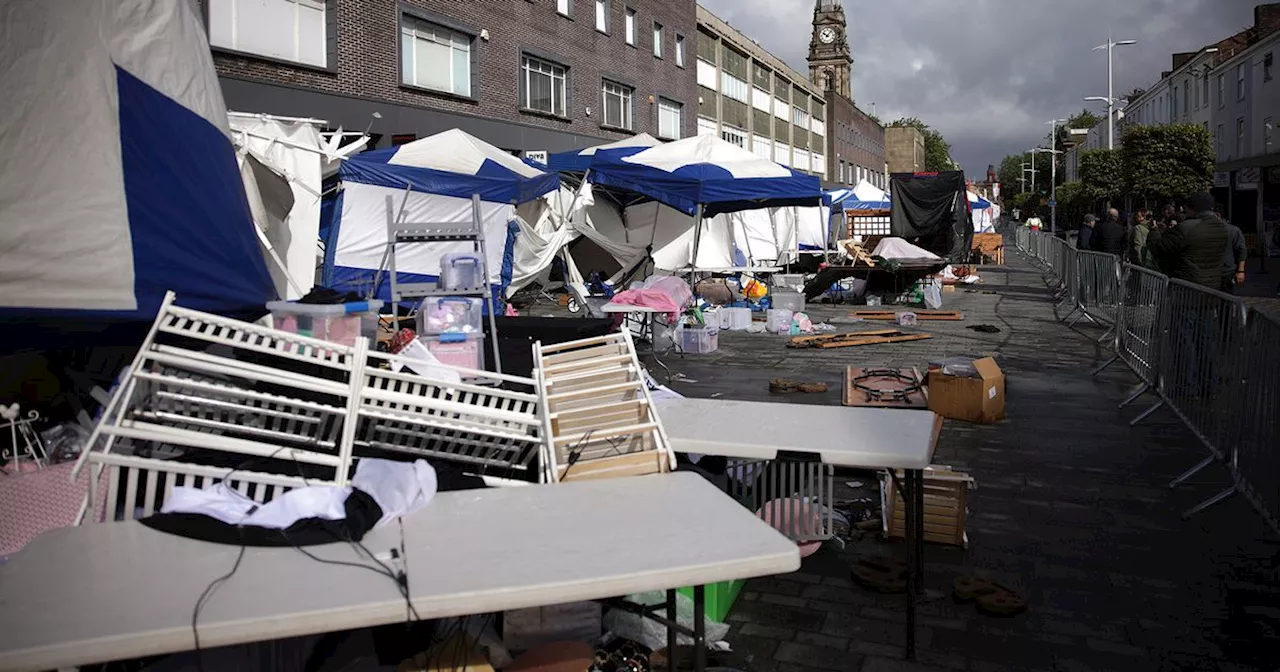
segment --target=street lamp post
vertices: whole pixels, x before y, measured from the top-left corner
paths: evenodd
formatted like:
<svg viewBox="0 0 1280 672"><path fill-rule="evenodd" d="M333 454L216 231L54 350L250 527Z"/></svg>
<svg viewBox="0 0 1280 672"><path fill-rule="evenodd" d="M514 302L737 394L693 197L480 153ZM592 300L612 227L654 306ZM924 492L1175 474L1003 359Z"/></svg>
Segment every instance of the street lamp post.
<svg viewBox="0 0 1280 672"><path fill-rule="evenodd" d="M1061 153L1056 146L1058 134L1058 123L1066 123L1067 120L1061 119L1055 119L1048 122L1052 127L1051 154L1052 161L1051 178L1051 189L1050 206L1051 210L1050 233L1052 234L1056 232L1056 209L1057 205L1056 196L1056 169L1057 157Z"/></svg>
<svg viewBox="0 0 1280 672"><path fill-rule="evenodd" d="M1114 95L1113 86L1114 82L1113 51L1114 47L1136 44L1137 40L1123 40L1117 41L1110 37L1107 43L1093 48L1094 51L1105 49L1107 53L1108 88L1105 100L1108 107L1108 149L1114 149L1114 109L1116 101ZM1101 97L1091 97L1084 100L1099 100Z"/></svg>

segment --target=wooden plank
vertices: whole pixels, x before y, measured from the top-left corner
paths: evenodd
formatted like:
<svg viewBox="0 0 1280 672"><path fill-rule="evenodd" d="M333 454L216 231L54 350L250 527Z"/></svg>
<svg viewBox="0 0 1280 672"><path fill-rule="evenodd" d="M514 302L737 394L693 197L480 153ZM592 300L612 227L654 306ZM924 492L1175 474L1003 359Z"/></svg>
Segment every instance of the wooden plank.
<svg viewBox="0 0 1280 672"><path fill-rule="evenodd" d="M871 345L906 342L931 339L932 334L914 334L912 335L907 335L887 337L874 337L861 339L826 342L819 344L817 347L825 349Z"/></svg>
<svg viewBox="0 0 1280 672"><path fill-rule="evenodd" d="M960 311L948 311L914 310L907 309L899 310L879 310L863 309L850 312L848 317L874 321L896 321L899 313L911 312L916 315L917 319L923 321L961 321L965 318Z"/></svg>

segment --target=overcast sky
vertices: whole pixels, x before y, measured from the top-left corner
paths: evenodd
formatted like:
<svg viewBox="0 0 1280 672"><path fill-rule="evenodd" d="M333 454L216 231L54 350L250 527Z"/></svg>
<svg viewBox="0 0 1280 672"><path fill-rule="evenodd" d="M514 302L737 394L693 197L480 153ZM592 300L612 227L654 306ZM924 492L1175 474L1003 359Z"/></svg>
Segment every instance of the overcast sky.
<svg viewBox="0 0 1280 672"><path fill-rule="evenodd" d="M1171 53L1197 50L1252 25L1253 0L843 0L854 61L853 88L855 102L888 122L902 116L917 116L942 132L953 147L953 157L972 179L980 179L989 164L1037 144L1049 132L1048 120L1070 116L1087 105L1100 112L1101 105L1081 101L1084 96L1106 96L1106 53L1089 49L1107 41L1108 30L1118 39L1138 39L1139 44L1115 48L1115 92L1118 96L1136 87L1147 88L1170 66ZM814 0L699 0L703 5L801 72L808 73L807 56Z"/></svg>

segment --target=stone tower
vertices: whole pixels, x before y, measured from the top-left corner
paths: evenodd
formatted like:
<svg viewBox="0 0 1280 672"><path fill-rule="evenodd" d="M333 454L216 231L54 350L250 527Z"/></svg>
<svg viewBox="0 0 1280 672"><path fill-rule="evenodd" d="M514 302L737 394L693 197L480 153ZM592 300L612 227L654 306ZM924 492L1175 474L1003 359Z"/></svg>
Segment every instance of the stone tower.
<svg viewBox="0 0 1280 672"><path fill-rule="evenodd" d="M839 0L816 0L812 24L813 28L808 58L811 80L828 91L833 91L851 100L851 73L853 61L848 42L846 16Z"/></svg>

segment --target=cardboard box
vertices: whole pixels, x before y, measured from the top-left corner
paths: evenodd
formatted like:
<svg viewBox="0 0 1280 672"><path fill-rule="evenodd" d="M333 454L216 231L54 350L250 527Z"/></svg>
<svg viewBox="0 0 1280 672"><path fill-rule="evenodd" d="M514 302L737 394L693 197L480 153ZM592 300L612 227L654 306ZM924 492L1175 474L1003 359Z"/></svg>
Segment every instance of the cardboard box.
<svg viewBox="0 0 1280 672"><path fill-rule="evenodd" d="M938 370L931 370L928 375L929 409L946 418L988 424L1003 420L1005 416L1005 376L993 359L989 357L973 361L979 377L964 377L947 375Z"/></svg>

